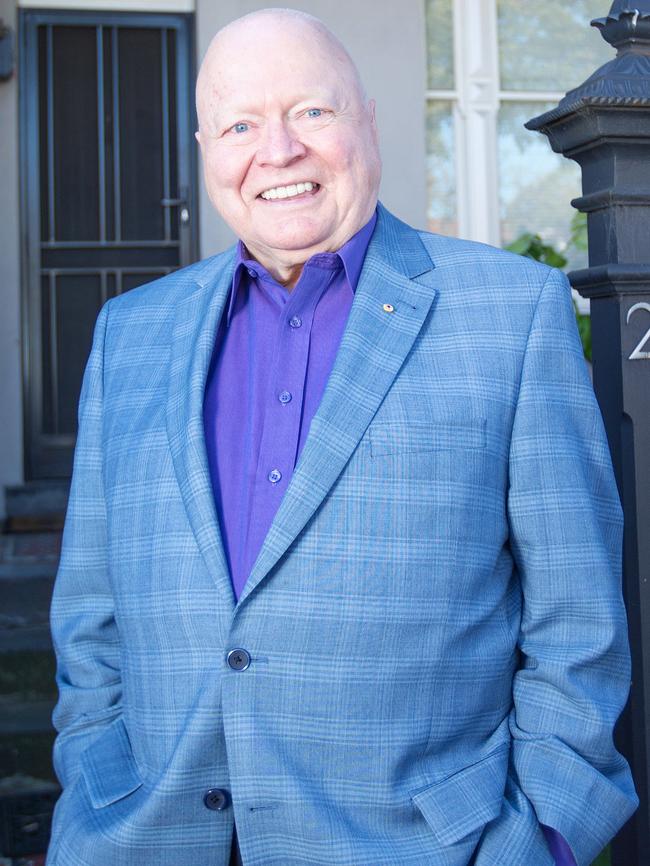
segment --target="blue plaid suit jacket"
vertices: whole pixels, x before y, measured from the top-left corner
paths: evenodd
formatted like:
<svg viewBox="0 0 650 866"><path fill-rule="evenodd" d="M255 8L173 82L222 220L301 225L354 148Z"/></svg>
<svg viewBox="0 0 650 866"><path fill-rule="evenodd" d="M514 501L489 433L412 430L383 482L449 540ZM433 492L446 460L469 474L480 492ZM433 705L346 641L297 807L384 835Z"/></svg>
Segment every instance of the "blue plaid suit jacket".
<svg viewBox="0 0 650 866"><path fill-rule="evenodd" d="M64 791L56 809L48 866L226 866L235 818L245 866L552 866L539 822L557 829L571 845L579 866L586 866L638 805L628 766L612 745L612 727L626 699L630 676L625 613L620 591L621 515L604 430L582 355L567 280L560 272L490 247L414 231L381 208L337 359L294 475L238 604L234 599L213 501L202 426L203 390L218 323L232 278L233 249L108 302L99 317L80 402L80 427L61 563L52 604L52 629L58 658L55 763ZM232 804L218 812L204 807L204 792L215 786L231 791ZM234 646L249 650L251 667L235 672L225 658Z"/></svg>

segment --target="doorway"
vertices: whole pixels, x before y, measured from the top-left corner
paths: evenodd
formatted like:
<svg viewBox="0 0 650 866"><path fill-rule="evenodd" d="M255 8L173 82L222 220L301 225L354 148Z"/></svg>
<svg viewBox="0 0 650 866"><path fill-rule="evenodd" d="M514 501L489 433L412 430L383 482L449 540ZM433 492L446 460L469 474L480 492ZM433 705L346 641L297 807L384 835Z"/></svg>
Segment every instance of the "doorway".
<svg viewBox="0 0 650 866"><path fill-rule="evenodd" d="M197 258L196 167L192 133L195 126L192 95L193 63L192 15L75 12L26 10L21 15L21 185L24 262L24 374L26 479L70 478L77 425L77 403L97 313L105 300L190 263Z"/></svg>

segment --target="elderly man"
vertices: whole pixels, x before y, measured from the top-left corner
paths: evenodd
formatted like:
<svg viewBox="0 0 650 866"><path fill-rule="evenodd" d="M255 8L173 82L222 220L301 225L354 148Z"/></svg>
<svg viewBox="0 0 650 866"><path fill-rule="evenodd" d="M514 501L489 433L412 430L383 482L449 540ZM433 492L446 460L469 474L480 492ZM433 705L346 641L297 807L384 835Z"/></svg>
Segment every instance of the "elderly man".
<svg viewBox="0 0 650 866"><path fill-rule="evenodd" d="M626 699L629 677L625 616L619 588L621 516L604 433L577 339L568 284L560 273L496 249L415 231L376 204L380 170L374 112L348 54L319 21L295 11L267 10L241 18L215 36L197 81L199 138L210 198L240 239L238 247L108 302L99 317L82 395L73 484L51 617L59 664L55 766L64 788L55 817L48 866L226 866L229 860L249 866L517 866L588 865L638 803L627 764L612 745L612 727Z"/></svg>

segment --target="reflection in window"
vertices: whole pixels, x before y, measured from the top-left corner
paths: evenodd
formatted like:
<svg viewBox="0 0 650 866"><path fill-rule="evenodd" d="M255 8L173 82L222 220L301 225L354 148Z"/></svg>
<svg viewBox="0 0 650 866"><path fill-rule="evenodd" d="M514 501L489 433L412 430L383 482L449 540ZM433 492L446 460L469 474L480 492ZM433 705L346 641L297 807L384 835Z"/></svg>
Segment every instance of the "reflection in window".
<svg viewBox="0 0 650 866"><path fill-rule="evenodd" d="M426 0L427 51L428 61L428 89L454 89L453 61L453 19L452 0Z"/></svg>
<svg viewBox="0 0 650 866"><path fill-rule="evenodd" d="M597 68L613 58L612 49L594 28L590 34L588 25L591 20L607 14L608 4L600 0L579 0L533 3L526 0L498 0L498 20L500 84L502 90L565 91L579 85Z"/></svg>
<svg viewBox="0 0 650 866"><path fill-rule="evenodd" d="M427 175L428 197L428 230L444 234L457 234L456 211L455 144L451 102L432 101L427 104Z"/></svg>
<svg viewBox="0 0 650 866"><path fill-rule="evenodd" d="M580 195L580 170L576 164L551 151L547 138L524 129L524 122L554 106L565 91L580 85L599 67L613 59L614 52L595 28L589 28L589 20L606 15L608 4L600 0L545 0L536 4L529 0L496 0L492 3L476 3L479 33L457 15L464 32L453 34L454 13L460 0L425 0L428 67L428 90L426 112L428 223L431 230L453 235L459 231L459 206L461 231L467 231L468 212L478 200L489 223L489 234L507 245L523 232L537 233L569 256L569 267L584 267L587 254L565 249L571 237L570 225L575 212L569 201ZM466 139L470 126L462 121L472 112L490 120L484 127L490 154L497 152L498 200L494 200L494 186L487 180L481 190L468 190L468 195L459 200L456 151L461 149L464 163L481 164L473 147L483 146ZM454 43L461 57L465 66L454 69ZM492 94L483 104L477 90ZM482 51L476 53L476 37L482 41Z"/></svg>
<svg viewBox="0 0 650 866"><path fill-rule="evenodd" d="M523 127L524 121L553 107L551 103L506 102L501 105L498 123L498 139L500 174L500 215L502 244L507 245L524 232L537 233L547 242L570 257L569 268L586 266L585 254L566 249L571 233L570 223L575 212L569 202L580 194L580 171L578 165L551 150L545 137L532 134Z"/></svg>

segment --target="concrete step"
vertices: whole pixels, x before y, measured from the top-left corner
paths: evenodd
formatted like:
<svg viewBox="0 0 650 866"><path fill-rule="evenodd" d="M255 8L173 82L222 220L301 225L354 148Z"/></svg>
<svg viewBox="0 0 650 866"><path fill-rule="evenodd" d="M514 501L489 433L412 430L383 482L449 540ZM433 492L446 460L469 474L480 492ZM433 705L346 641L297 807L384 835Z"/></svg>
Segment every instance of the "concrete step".
<svg viewBox="0 0 650 866"><path fill-rule="evenodd" d="M62 534L59 530L54 532L20 533L6 533L0 534L0 581L7 579L54 577L57 569L60 555Z"/></svg>
<svg viewBox="0 0 650 866"><path fill-rule="evenodd" d="M51 649L37 650L31 649L19 650L12 646L11 651L0 653L0 736L33 734L51 731L51 715L57 696L57 690L55 680L56 662Z"/></svg>
<svg viewBox="0 0 650 866"><path fill-rule="evenodd" d="M50 650L49 613L51 598L60 552L61 533L0 534L0 597L2 601L0 608L0 653L30 650Z"/></svg>
<svg viewBox="0 0 650 866"><path fill-rule="evenodd" d="M49 609L61 548L61 529L67 501L67 485L37 483L7 490L8 517L0 541L0 777L5 779L0 795L6 809L17 802L18 794L26 796L25 787L26 779L35 789L54 785L51 751L54 733L50 719L57 695L55 680L56 666L49 629ZM0 865L5 852L0 850Z"/></svg>
<svg viewBox="0 0 650 866"><path fill-rule="evenodd" d="M61 532L25 534L14 533L0 535L0 654L33 650L50 652L52 647L49 629L49 612L53 587L60 553ZM0 656L0 687L3 663Z"/></svg>
<svg viewBox="0 0 650 866"><path fill-rule="evenodd" d="M41 624L29 624L14 628L0 629L0 670L2 667L4 654L13 652L26 651L53 651L52 641L48 622L46 621Z"/></svg>
<svg viewBox="0 0 650 866"><path fill-rule="evenodd" d="M21 735L46 732L52 729L51 716L56 700L42 701L32 701L26 702L15 700L10 697L0 696L0 735Z"/></svg>
<svg viewBox="0 0 650 866"><path fill-rule="evenodd" d="M33 481L20 485L5 487L6 521L6 531L19 532L56 531L62 530L69 492L69 480L49 480L47 481Z"/></svg>

